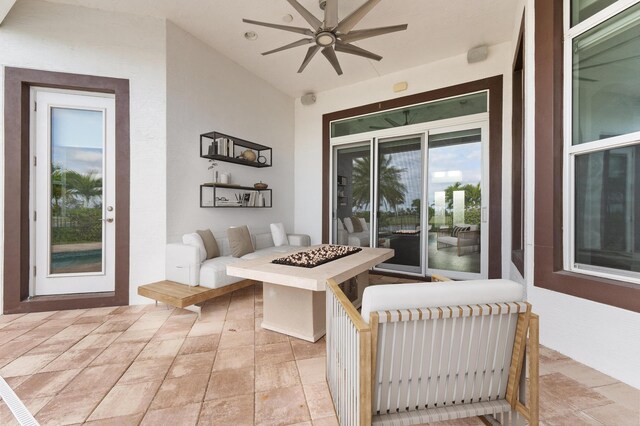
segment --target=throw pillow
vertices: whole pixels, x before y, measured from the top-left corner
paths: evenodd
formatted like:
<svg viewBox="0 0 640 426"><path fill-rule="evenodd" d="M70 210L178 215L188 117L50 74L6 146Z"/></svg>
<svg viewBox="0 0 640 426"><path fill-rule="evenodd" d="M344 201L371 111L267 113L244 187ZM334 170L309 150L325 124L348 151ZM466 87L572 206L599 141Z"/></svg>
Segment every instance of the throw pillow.
<svg viewBox="0 0 640 426"><path fill-rule="evenodd" d="M207 259L207 252L204 243L202 239L198 233L192 233L183 235L182 240L184 244L192 246L197 248L199 253L199 257L200 263Z"/></svg>
<svg viewBox="0 0 640 426"><path fill-rule="evenodd" d="M343 224L341 219L339 218L337 218L337 226L339 230L345 230L345 228Z"/></svg>
<svg viewBox="0 0 640 426"><path fill-rule="evenodd" d="M351 217L351 222L355 233L358 233L363 231L361 223L359 219L360 218L353 216L355 217Z"/></svg>
<svg viewBox="0 0 640 426"><path fill-rule="evenodd" d="M272 236L274 244L277 247L287 245L289 245L288 237L285 231L283 223L271 223L270 226Z"/></svg>
<svg viewBox="0 0 640 426"><path fill-rule="evenodd" d="M458 233L459 233L461 229L462 228L457 225L453 227L451 235L453 237L458 237Z"/></svg>
<svg viewBox="0 0 640 426"><path fill-rule="evenodd" d="M227 234L230 248L232 256L238 258L250 253L254 252L254 250L250 235L247 226L242 226L238 227L232 227L227 230Z"/></svg>
<svg viewBox="0 0 640 426"><path fill-rule="evenodd" d="M343 220L344 225L348 233L352 233L354 232L354 228L351 219L348 217L344 217Z"/></svg>
<svg viewBox="0 0 640 426"><path fill-rule="evenodd" d="M207 255L206 259L211 259L219 256L220 255L218 246L216 241L210 229L204 230L198 230L196 231L201 238L204 244L206 251Z"/></svg>
<svg viewBox="0 0 640 426"><path fill-rule="evenodd" d="M365 219L366 218L359 218L360 224L361 222L362 230L362 231L367 232L369 231L368 225Z"/></svg>

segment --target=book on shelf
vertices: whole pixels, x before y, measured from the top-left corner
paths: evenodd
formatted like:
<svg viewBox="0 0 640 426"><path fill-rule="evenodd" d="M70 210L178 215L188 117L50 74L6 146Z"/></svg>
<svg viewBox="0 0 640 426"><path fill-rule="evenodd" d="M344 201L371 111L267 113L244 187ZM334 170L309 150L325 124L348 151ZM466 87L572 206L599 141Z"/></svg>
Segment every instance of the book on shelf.
<svg viewBox="0 0 640 426"><path fill-rule="evenodd" d="M232 139L221 137L216 139L215 140L215 152L214 154L222 156L234 156L235 145Z"/></svg>

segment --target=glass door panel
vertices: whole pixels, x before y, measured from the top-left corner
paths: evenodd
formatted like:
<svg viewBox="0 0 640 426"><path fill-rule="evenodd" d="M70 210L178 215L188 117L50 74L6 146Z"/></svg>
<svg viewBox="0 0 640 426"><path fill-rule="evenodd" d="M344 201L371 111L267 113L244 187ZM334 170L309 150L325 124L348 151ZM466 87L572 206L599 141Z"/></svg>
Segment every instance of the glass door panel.
<svg viewBox="0 0 640 426"><path fill-rule="evenodd" d="M334 149L333 159L334 163L333 202L333 242L338 244L365 247L370 247L371 167L371 146L370 142L345 146L339 146Z"/></svg>
<svg viewBox="0 0 640 426"><path fill-rule="evenodd" d="M429 272L439 272L451 277L471 277L482 273L481 243L482 239L482 182L483 158L482 128L471 129L437 134L429 133L428 146L428 181L427 202L429 207L428 218L428 255L427 264Z"/></svg>
<svg viewBox="0 0 640 426"><path fill-rule="evenodd" d="M395 254L393 258L379 266L379 268L414 273L422 273L422 250L421 203L423 191L423 172L422 137L411 136L407 137L380 140L377 145L376 193L377 213L377 220L376 239L377 247L394 248Z"/></svg>

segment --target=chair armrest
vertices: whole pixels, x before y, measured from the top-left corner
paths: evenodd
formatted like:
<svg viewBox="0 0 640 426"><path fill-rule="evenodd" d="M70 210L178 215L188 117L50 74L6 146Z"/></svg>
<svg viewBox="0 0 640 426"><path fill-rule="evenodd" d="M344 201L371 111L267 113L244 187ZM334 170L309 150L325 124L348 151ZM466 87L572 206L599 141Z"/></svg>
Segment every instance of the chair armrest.
<svg viewBox="0 0 640 426"><path fill-rule="evenodd" d="M192 286L197 286L199 283L199 272L200 268L199 253L197 248L189 245L188 244L167 244L166 249L166 268L165 272L167 280L174 281L182 284L186 284Z"/></svg>
<svg viewBox="0 0 640 426"><path fill-rule="evenodd" d="M289 234L287 235L290 246L294 246L305 247L312 245L311 244L310 236L305 234Z"/></svg>
<svg viewBox="0 0 640 426"><path fill-rule="evenodd" d="M479 231L461 231L457 234L459 239L470 240L475 240L479 239Z"/></svg>
<svg viewBox="0 0 640 426"><path fill-rule="evenodd" d="M451 229L440 229L438 230L437 231L437 236L440 237L447 236L451 236Z"/></svg>

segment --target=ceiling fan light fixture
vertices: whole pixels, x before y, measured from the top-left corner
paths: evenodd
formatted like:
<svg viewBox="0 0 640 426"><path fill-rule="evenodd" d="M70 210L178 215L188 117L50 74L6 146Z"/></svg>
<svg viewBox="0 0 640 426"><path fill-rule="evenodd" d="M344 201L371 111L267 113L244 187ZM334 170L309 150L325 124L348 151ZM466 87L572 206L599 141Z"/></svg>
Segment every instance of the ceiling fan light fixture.
<svg viewBox="0 0 640 426"><path fill-rule="evenodd" d="M252 31L248 31L244 33L245 40L246 39L250 41L254 41L258 39L258 35L256 32Z"/></svg>
<svg viewBox="0 0 640 426"><path fill-rule="evenodd" d="M325 32L321 32L317 34L315 40L317 45L324 47L332 46L336 42L336 38L334 34L330 32L326 31Z"/></svg>

